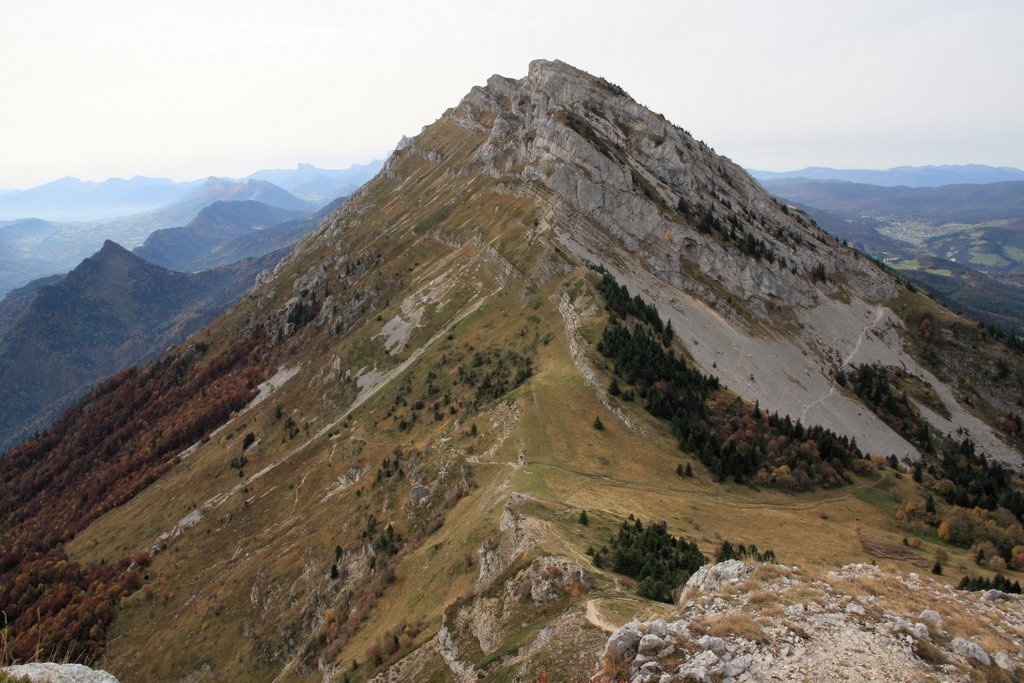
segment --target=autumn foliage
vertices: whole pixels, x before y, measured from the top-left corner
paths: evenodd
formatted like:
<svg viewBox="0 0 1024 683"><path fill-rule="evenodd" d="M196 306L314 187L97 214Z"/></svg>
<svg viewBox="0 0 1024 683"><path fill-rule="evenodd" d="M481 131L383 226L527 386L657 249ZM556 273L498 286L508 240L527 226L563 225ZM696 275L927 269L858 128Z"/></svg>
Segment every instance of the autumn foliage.
<svg viewBox="0 0 1024 683"><path fill-rule="evenodd" d="M89 661L100 654L119 598L141 587L149 557L143 553L108 564L83 565L67 559L62 546L101 514L129 500L173 465L177 453L203 438L253 398L261 369L255 340L244 339L213 355L204 344L194 344L168 354L146 368L133 368L117 374L67 410L53 427L0 456L0 602L10 630L12 657L21 661L41 656Z"/></svg>

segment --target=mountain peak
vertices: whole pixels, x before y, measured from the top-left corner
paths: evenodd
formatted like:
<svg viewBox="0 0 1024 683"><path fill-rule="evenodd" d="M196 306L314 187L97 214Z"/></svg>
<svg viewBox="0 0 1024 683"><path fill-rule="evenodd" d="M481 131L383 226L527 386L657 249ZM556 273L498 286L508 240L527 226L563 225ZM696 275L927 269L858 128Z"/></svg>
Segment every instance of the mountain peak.
<svg viewBox="0 0 1024 683"><path fill-rule="evenodd" d="M119 244L109 239L106 239L101 248L96 255L99 256L126 255L132 255L129 251Z"/></svg>
<svg viewBox="0 0 1024 683"><path fill-rule="evenodd" d="M493 76L391 157L383 171L330 216L223 318L145 372L126 376L65 421L65 431L25 445L12 457L48 459L10 487L20 498L2 498L11 517L39 509L28 530L58 528L71 559L128 567L117 558L151 548L151 570L134 572L146 592L122 600L124 581L103 589L116 610L103 659L128 680L167 680L202 665L222 677L264 681L313 677L405 680L535 678L540 671L560 681L590 670L614 626L655 606L644 599L712 605L712 584L741 578L710 567L689 587L682 585L708 557L784 558L787 564L837 567L875 557L927 567L934 557L958 574L976 555L922 535L919 549L886 544L951 513L949 500L936 499L935 517L903 518L929 490L894 469L898 457L921 458L901 417L917 414L909 400L883 415L852 389L852 371L875 362L901 369L878 377L893 385L910 377L930 408L937 443L962 425L980 451L998 458L999 436L923 365L914 343L955 323L958 331L932 346L941 361L964 331L988 369L999 346L976 327L961 324L768 194L743 170L609 83L558 61L539 61L519 80ZM646 653L672 653L665 666L718 661L728 634L744 633L742 647L795 636L739 612L718 613L672 631L630 636ZM855 574L850 585L873 599L851 609L823 588L813 601L855 630L884 610L911 624L904 589L889 603ZM610 678L686 677L623 659L624 646L601 669ZM35 631L17 621L16 640L26 653L65 624L50 616ZM741 570L766 581L760 595L782 596L790 570L769 566ZM1024 625L1013 622L1013 635L1000 639L993 626L982 634L986 649L1017 652ZM51 501L80 499L80 481L115 481L107 489L90 485L85 513ZM942 639L976 636L975 621L949 619ZM967 499L973 461L964 461L948 490ZM808 601L802 590L765 605L777 616ZM929 636L927 627L918 642L884 643L907 661ZM83 477L41 477L65 463L90 468ZM30 605L54 603L47 595L12 580ZM0 523L0 546L32 535ZM101 653L103 632L96 628L87 644ZM846 490L797 499L807 488ZM184 646L154 653L157 642L181 642ZM47 562L66 562L55 544Z"/></svg>
<svg viewBox="0 0 1024 683"><path fill-rule="evenodd" d="M530 62L528 72L532 76L540 76L553 73L576 74L581 74L586 73L581 70L565 62L558 60L537 59Z"/></svg>

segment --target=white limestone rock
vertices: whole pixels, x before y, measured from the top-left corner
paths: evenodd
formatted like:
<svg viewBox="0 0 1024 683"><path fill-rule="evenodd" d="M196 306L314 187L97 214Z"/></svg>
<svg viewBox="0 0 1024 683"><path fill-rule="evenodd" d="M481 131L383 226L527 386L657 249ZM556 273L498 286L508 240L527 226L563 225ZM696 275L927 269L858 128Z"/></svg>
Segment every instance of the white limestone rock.
<svg viewBox="0 0 1024 683"><path fill-rule="evenodd" d="M26 677L34 683L118 683L118 679L104 670L95 670L79 664L31 663L6 667L2 671L12 677Z"/></svg>

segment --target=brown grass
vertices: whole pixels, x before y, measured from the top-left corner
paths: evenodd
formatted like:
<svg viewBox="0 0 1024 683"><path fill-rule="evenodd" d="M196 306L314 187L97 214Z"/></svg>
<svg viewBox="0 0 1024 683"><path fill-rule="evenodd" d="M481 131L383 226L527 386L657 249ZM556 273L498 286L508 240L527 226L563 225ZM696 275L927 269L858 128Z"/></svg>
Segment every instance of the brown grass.
<svg viewBox="0 0 1024 683"><path fill-rule="evenodd" d="M761 626L751 613L741 612L733 612L723 616L709 624L707 632L711 635L721 637L728 635L740 637L750 641L760 642L765 640L766 636Z"/></svg>
<svg viewBox="0 0 1024 683"><path fill-rule="evenodd" d="M941 648L926 640L916 640L914 644L914 651L917 657L928 663L939 665L946 663L945 654Z"/></svg>

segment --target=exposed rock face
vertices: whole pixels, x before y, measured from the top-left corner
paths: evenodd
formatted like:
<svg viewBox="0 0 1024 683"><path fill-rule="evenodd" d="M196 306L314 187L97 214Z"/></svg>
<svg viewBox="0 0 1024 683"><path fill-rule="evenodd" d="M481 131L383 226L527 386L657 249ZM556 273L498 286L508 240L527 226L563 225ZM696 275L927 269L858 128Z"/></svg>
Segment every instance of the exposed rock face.
<svg viewBox="0 0 1024 683"><path fill-rule="evenodd" d="M701 367L764 408L856 438L860 447L874 454L918 458L917 449L835 385L831 373L843 365L876 362L906 368L930 384L941 384L902 351L902 323L884 304L900 292L897 282L864 258L824 233L801 214L780 204L743 170L662 117L633 101L620 88L559 61L533 61L526 77L518 80L493 75L484 87L477 87L442 118L483 139L466 164L448 166L447 152L418 137L393 155L390 165L403 155L416 155L455 175L488 174L502 181L511 193L535 195L547 209L537 226L576 255L605 266L622 283L656 304ZM951 434L961 423L989 455L1005 462L1019 462L1019 456L958 403L952 392L939 392L954 421L922 411L938 430ZM339 234L353 217L339 214L329 233Z"/></svg>
<svg viewBox="0 0 1024 683"><path fill-rule="evenodd" d="M631 682L817 680L881 681L976 680L988 670L1020 674L1024 648L1024 599L1013 597L994 603L975 593L960 592L921 577L887 573L872 565L850 565L827 575L826 580L813 580L794 567L774 565L753 566L731 561L703 568L688 581L689 600L680 608L679 621L630 622L609 637L594 681L625 679ZM934 605L937 609L907 610L909 594L916 596L910 602ZM955 629L971 633L971 638L956 634ZM987 642L993 651L986 651L978 641Z"/></svg>
<svg viewBox="0 0 1024 683"><path fill-rule="evenodd" d="M618 88L563 63L538 60L531 63L528 76L520 81L493 75L485 88L474 88L458 108L448 113L460 124L474 129L480 125L474 112L487 111L496 115L485 144L478 149L474 160L494 175L512 175L521 167L520 176L543 184L632 252L640 254L653 271L673 285L687 290L693 286L679 269L680 261L688 261L767 314L770 302L807 306L821 299L822 291L803 275L821 262L829 272L850 271L867 285L872 297L892 294L892 281L873 270L866 261L855 263L848 251L827 240L807 223L791 220L753 178L681 129L632 100ZM772 246L797 273L779 263L752 260L738 250L724 249L714 237L694 229L702 214L710 212L732 221ZM689 207L692 216L679 220L680 206Z"/></svg>
<svg viewBox="0 0 1024 683"><path fill-rule="evenodd" d="M480 673L461 653L476 650L488 655L498 651L508 638L522 628L523 620L536 611L561 604L560 613L571 597L589 590L590 580L581 566L563 557L542 556L495 588L493 596L478 595L458 608L438 634L437 643L441 655L456 680L476 680ZM579 634L578 616L568 611L552 624L539 632L521 652L509 654L505 659L511 664L524 659L534 652L563 643Z"/></svg>
<svg viewBox="0 0 1024 683"><path fill-rule="evenodd" d="M15 678L26 677L34 683L119 683L115 677L103 670L94 670L88 667L77 664L33 663L7 667L1 670L8 675Z"/></svg>
<svg viewBox="0 0 1024 683"><path fill-rule="evenodd" d="M687 598L702 594L710 594L720 591L723 586L739 582L748 577L753 571L754 567L737 560L729 560L716 564L709 564L702 567L689 578L681 600L684 604Z"/></svg>

